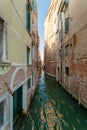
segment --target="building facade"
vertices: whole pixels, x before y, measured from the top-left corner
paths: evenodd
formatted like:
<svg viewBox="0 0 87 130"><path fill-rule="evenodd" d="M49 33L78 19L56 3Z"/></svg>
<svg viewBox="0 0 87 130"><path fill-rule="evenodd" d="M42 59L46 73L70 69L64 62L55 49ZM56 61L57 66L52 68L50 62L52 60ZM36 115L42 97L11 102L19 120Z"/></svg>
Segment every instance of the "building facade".
<svg viewBox="0 0 87 130"><path fill-rule="evenodd" d="M79 104L83 104L87 109L87 91L86 87L87 83L87 58L86 60L87 54L87 48L86 44L87 38L87 33L86 35L87 27L86 29L87 19L85 13L87 13L87 9L86 6L87 2L86 0L82 1L80 0L77 2L74 0L60 0L59 3L58 13L57 18L58 18L57 29L56 42L56 46L58 50L56 54L56 64L57 62L56 71L56 78L63 87L74 97L78 100Z"/></svg>
<svg viewBox="0 0 87 130"><path fill-rule="evenodd" d="M38 81L39 75L38 63L39 39L37 27L37 9L36 0L21 0L21 3L20 0L6 0L6 3L2 0L0 2L0 130L13 130L13 125L15 122L17 118L20 113L26 113L28 109L34 95Z"/></svg>
<svg viewBox="0 0 87 130"><path fill-rule="evenodd" d="M58 0L57 3L58 7L57 5L56 25L55 42L55 49L56 71L56 80L61 84L63 88L69 92L72 96L73 97L77 99L79 104L81 104L87 108L87 67L87 44L86 46L87 38L87 19L86 15L87 11L87 1L85 0L84 1L78 0L79 1L71 0ZM46 56L45 57L47 56L47 52L45 52ZM55 24L53 24L53 25L55 29ZM45 51L48 49L46 48L45 48ZM46 33L45 31L45 35L47 35ZM51 5L52 6L53 2ZM50 22L51 24L51 21Z"/></svg>
<svg viewBox="0 0 87 130"><path fill-rule="evenodd" d="M50 75L54 76L55 78L56 72L56 68L55 70L56 65L55 58L55 38L56 34L55 36L56 32L56 21L57 9L57 5L58 7L57 2L59 0L52 0L48 13L44 24L45 30L45 42L44 53L44 57L45 71L47 73Z"/></svg>

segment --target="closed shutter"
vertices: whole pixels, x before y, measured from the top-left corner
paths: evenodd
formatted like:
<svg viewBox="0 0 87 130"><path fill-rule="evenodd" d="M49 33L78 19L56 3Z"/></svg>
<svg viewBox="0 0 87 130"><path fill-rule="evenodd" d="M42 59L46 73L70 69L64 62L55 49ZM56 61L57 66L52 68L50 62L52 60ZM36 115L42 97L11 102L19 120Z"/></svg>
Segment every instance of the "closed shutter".
<svg viewBox="0 0 87 130"><path fill-rule="evenodd" d="M32 8L34 11L34 0L32 0Z"/></svg>
<svg viewBox="0 0 87 130"><path fill-rule="evenodd" d="M29 9L28 4L26 4L26 26L28 29L28 11Z"/></svg>
<svg viewBox="0 0 87 130"><path fill-rule="evenodd" d="M68 33L69 31L69 17L65 19L65 33Z"/></svg>
<svg viewBox="0 0 87 130"><path fill-rule="evenodd" d="M28 2L26 5L26 26L29 32L30 32L30 27L31 29L30 25L31 23L30 20L31 20L30 16L31 18L29 8Z"/></svg>
<svg viewBox="0 0 87 130"><path fill-rule="evenodd" d="M13 119L15 119L22 111L22 86L14 92L13 97Z"/></svg>
<svg viewBox="0 0 87 130"><path fill-rule="evenodd" d="M30 33L31 29L31 25L30 27L31 24L31 22L30 19L31 21L30 11L28 13L28 28Z"/></svg>

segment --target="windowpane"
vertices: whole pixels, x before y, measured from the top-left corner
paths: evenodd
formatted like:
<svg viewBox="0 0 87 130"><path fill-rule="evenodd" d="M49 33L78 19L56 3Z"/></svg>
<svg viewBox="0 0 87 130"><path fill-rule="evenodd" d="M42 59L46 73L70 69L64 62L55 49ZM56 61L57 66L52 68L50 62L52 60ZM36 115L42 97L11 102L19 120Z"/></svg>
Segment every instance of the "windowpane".
<svg viewBox="0 0 87 130"><path fill-rule="evenodd" d="M66 76L69 76L69 67L65 67Z"/></svg>

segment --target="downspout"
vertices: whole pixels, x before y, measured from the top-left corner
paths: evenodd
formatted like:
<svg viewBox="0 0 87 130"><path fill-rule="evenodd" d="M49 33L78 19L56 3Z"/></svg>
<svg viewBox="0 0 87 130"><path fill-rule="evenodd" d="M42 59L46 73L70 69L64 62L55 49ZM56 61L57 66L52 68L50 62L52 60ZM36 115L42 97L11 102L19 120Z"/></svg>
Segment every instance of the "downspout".
<svg viewBox="0 0 87 130"><path fill-rule="evenodd" d="M63 35L62 22L62 18L61 20L61 86L62 84L62 55L63 49L62 45L63 39Z"/></svg>
<svg viewBox="0 0 87 130"><path fill-rule="evenodd" d="M37 72L38 70L38 44L37 46Z"/></svg>

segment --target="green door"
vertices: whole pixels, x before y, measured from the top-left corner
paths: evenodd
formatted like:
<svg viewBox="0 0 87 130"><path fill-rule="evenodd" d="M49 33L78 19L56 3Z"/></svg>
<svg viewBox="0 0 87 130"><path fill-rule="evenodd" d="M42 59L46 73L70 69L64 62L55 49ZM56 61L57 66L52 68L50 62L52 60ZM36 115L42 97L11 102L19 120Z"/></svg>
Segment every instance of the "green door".
<svg viewBox="0 0 87 130"><path fill-rule="evenodd" d="M13 97L13 119L15 119L22 111L22 86L14 92Z"/></svg>

